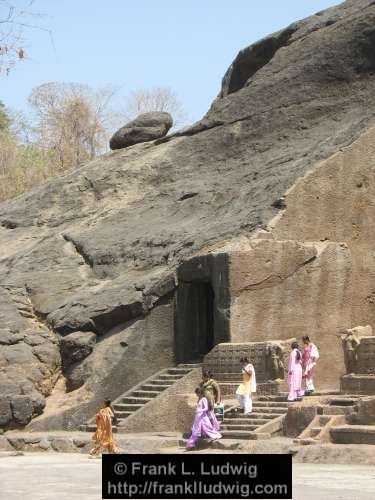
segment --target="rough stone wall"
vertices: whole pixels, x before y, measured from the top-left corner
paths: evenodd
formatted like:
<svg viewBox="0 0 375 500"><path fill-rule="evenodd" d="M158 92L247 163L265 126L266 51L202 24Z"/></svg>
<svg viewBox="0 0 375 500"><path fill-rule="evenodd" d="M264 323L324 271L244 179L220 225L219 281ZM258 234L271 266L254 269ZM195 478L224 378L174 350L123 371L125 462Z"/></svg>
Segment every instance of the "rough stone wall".
<svg viewBox="0 0 375 500"><path fill-rule="evenodd" d="M72 359L58 361L60 335L83 332L96 334L95 352L109 333L122 324L132 325L142 338L143 319L160 299L174 290L173 273L182 260L234 238L250 238L259 227L264 227L283 208L282 195L321 160L327 158L359 137L375 123L375 77L374 39L375 5L373 0L349 0L341 5L298 22L244 50L234 61L224 79L221 93L203 119L183 131L152 143L140 144L101 157L0 206L0 282L16 288L25 286L35 314L45 325L49 352L44 379L50 389L44 393L39 391L40 373L34 369L35 356L24 358L22 366L14 357L7 358L2 354L17 349L27 352L28 325L20 324L17 311L7 307L8 298L0 295L0 309L11 329L0 332L0 364L7 391L7 425L19 425L19 419L9 413L9 400L24 395L24 386L33 393L34 403L18 413L23 418L43 411L44 401L55 381L49 373L64 367ZM372 256L372 242L359 234L354 255L358 291L353 289L352 324L373 323ZM275 240L319 241L323 232L314 228L320 216L327 217L323 200L312 200L313 206L297 199L286 202L290 224L283 223ZM350 197L357 191L355 219L347 224L355 234L364 212L372 215L362 204L372 204L371 179L353 183L345 168L341 169L342 177L333 181L329 192L322 186L323 198L329 201L337 186ZM343 241L333 225L341 220L347 199L336 200L343 208L331 223L332 241ZM110 392L112 379L95 373L91 383ZM82 390L71 396L85 411L89 392L79 401ZM13 375L16 368L18 382L12 385ZM85 362L73 370L84 372ZM139 378L144 374L141 356ZM19 345L9 350L8 343ZM62 401L71 397L63 393ZM328 177L322 183L330 186ZM347 190L340 187L348 182Z"/></svg>
<svg viewBox="0 0 375 500"><path fill-rule="evenodd" d="M288 341L266 342L226 343L222 343L217 345L204 357L203 368L209 369L216 380L226 382L231 381L242 380L240 359L243 357L248 357L253 365L255 370L257 383L262 383L273 380L284 378L284 372L285 364L288 358L285 354L289 353L289 345L294 339L288 339ZM278 366L275 366L273 355L277 356L276 362Z"/></svg>
<svg viewBox="0 0 375 500"><path fill-rule="evenodd" d="M174 346L173 307L170 301L153 309L148 316L131 324L124 324L117 327L104 336L97 344L95 350L82 362L77 364L77 372L76 377L84 377L84 385L77 390L66 394L63 387L57 387L48 400L43 415L33 420L27 428L34 430L78 429L79 425L91 418L106 398L114 399L124 392L161 369L174 365Z"/></svg>
<svg viewBox="0 0 375 500"><path fill-rule="evenodd" d="M375 337L365 337L360 339L360 344L356 353L357 357L357 361L356 366L357 366L356 373L357 374L375 375Z"/></svg>
<svg viewBox="0 0 375 500"><path fill-rule="evenodd" d="M251 240L251 248L246 252L234 252L230 254L230 279L232 300L231 311L231 342L250 342L294 338L301 340L302 335L309 335L318 346L321 352L318 374L318 383L320 387L336 387L344 370L341 342L336 334L350 323L350 294L351 256L346 244L329 242L305 243L293 241L265 240Z"/></svg>
<svg viewBox="0 0 375 500"><path fill-rule="evenodd" d="M0 429L9 426L15 428L24 426L34 417L42 412L45 404L45 398L50 395L60 371L61 361L58 340L45 323L41 321L36 314L25 287L16 287L0 283Z"/></svg>
<svg viewBox="0 0 375 500"><path fill-rule="evenodd" d="M201 369L198 368L193 370L187 375L167 389L159 396L137 411L135 415L129 417L125 420L125 424L121 429L122 432L144 432L147 428L147 431L160 432L167 431L186 432L190 431L196 410L197 398L194 391L201 381Z"/></svg>
<svg viewBox="0 0 375 500"><path fill-rule="evenodd" d="M231 311L231 338L233 342L254 341L309 335L321 350L318 374L318 382L321 387L337 386L341 375L345 373L341 346L337 335L340 331L361 324L375 325L375 235L373 229L373 221L375 217L375 128L371 128L353 143L328 159L317 164L289 190L280 201L283 210L269 224L266 231L260 231L251 242L249 251L232 252L230 257L232 306Z"/></svg>
<svg viewBox="0 0 375 500"><path fill-rule="evenodd" d="M375 128L371 128L351 145L319 164L293 187L286 195L284 201L286 207L281 216L276 218L269 226L275 239L291 239L301 241L316 241L323 240L335 242L344 242L348 245L352 258L353 285L350 296L350 320L348 326L353 327L357 325L368 324L375 328L375 235L373 222L375 218Z"/></svg>

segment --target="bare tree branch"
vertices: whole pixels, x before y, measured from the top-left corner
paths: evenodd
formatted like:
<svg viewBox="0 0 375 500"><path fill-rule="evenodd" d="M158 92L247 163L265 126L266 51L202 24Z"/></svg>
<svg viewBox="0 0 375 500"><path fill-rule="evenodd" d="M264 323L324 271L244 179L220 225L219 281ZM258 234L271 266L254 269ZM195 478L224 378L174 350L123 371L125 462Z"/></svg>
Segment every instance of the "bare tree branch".
<svg viewBox="0 0 375 500"><path fill-rule="evenodd" d="M30 31L37 30L47 33L53 46L52 32L34 20L43 18L42 14L30 10L34 4L34 0L27 1L23 0L0 0L0 75L9 73L11 69L16 63L26 58L25 44Z"/></svg>

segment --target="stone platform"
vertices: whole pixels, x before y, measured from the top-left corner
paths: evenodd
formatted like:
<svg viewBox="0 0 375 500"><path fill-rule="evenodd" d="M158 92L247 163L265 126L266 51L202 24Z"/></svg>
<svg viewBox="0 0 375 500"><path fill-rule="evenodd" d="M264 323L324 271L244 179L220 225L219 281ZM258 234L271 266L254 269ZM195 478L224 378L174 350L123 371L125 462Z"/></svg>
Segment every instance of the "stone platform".
<svg viewBox="0 0 375 500"><path fill-rule="evenodd" d="M375 445L375 426L365 425L343 425L341 426L332 427L330 431L331 439L334 444L360 444Z"/></svg>
<svg viewBox="0 0 375 500"><path fill-rule="evenodd" d="M355 374L348 374L341 377L341 391L344 393L354 393L368 395L375 395L375 375Z"/></svg>

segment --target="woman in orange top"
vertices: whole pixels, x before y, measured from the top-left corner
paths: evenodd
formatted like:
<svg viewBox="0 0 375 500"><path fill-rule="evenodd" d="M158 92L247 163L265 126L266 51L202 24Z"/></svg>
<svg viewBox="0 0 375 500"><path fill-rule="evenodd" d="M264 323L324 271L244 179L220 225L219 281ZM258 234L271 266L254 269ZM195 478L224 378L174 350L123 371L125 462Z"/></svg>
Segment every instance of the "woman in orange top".
<svg viewBox="0 0 375 500"><path fill-rule="evenodd" d="M92 437L96 444L94 448L90 452L91 457L98 457L100 452L102 448L107 449L109 453L116 453L120 451L116 446L113 436L112 425L112 419L114 419L114 413L111 404L110 400L105 400L105 406L99 410L99 411L96 415L96 431Z"/></svg>

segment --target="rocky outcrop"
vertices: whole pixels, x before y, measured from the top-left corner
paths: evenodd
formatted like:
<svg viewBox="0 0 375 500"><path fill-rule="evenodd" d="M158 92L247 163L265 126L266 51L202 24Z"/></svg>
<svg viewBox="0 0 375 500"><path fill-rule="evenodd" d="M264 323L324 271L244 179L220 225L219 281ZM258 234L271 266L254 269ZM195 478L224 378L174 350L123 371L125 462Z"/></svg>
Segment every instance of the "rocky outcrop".
<svg viewBox="0 0 375 500"><path fill-rule="evenodd" d="M174 123L172 117L169 113L163 112L149 112L140 115L134 120L126 124L115 133L110 140L110 148L113 150L125 148L139 143L146 142L161 138L165 136Z"/></svg>
<svg viewBox="0 0 375 500"><path fill-rule="evenodd" d="M82 360L88 356L92 351L96 341L96 335L92 332L74 332L62 338L61 343L61 350L62 360L63 366L68 367L74 363Z"/></svg>
<svg viewBox="0 0 375 500"><path fill-rule="evenodd" d="M375 123L375 79L374 38L375 4L369 0L352 0L302 21L242 51L226 74L221 92L202 121L174 135L113 152L0 206L0 310L2 317L0 364L5 426L22 425L18 419L20 404L14 397L29 396L33 415L41 412L47 398L45 413L36 419L40 425L71 427L88 417L106 395L113 398L156 370L170 365L173 358L173 297L176 265L191 255L203 253L234 239L251 238L256 230L267 227L277 214L284 214L282 221L267 230L275 239L317 242L328 237L327 257L347 239L359 287L349 289L355 306L346 313L354 321L341 327L375 323L372 286L364 271L374 265L371 257L374 244L370 222L373 218L370 141L359 142ZM59 343L61 337L77 332L92 332L97 338L91 354L63 369L64 392L53 388L61 366ZM271 288L262 288L261 295L272 301ZM296 282L301 290L299 276L290 265ZM28 300L26 306L17 301L17 294ZM351 159L351 155L360 160L360 168ZM273 321L277 322L279 311L274 309ZM318 260L304 270L317 268ZM13 297L11 290L22 290ZM311 277L317 288L320 281ZM24 410L30 419L29 405Z"/></svg>
<svg viewBox="0 0 375 500"><path fill-rule="evenodd" d="M61 367L61 361L57 338L44 323L40 321L35 313L26 288L3 285L0 289L0 316L2 327L0 331L0 427L23 427L34 417L42 412L45 405L45 399L51 392Z"/></svg>

